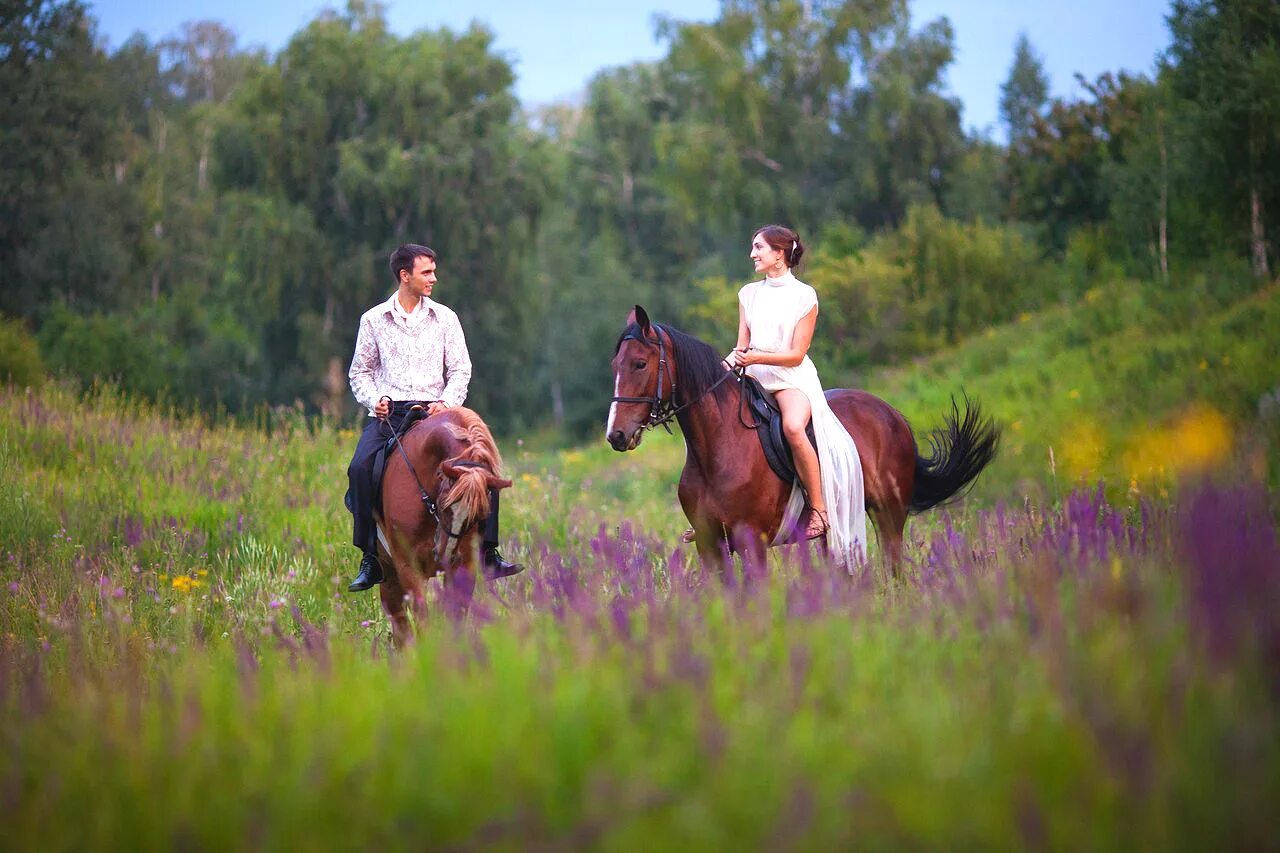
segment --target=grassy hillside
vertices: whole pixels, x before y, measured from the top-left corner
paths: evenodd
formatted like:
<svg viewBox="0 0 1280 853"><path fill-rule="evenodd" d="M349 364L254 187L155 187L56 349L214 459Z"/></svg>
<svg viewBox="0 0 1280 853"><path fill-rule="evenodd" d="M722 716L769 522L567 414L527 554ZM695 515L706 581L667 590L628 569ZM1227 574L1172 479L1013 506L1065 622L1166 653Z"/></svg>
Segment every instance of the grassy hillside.
<svg viewBox="0 0 1280 853"><path fill-rule="evenodd" d="M1280 289L1273 285L1260 291L1200 279L1182 293L1164 291L1159 285L1122 282L1089 291L1082 303L1027 317L913 367L875 375L868 387L898 405L916 425L927 424L947 406L948 395L962 387L1007 426L1005 452L982 482L978 495L993 497L1035 489L1036 484L1102 479L1120 488L1163 488L1179 472L1213 465L1238 451L1257 472L1277 484L1274 447L1280 436L1280 411L1266 401L1280 394ZM1049 448L1053 448L1056 477L1050 467ZM1267 463L1267 442L1273 450Z"/></svg>

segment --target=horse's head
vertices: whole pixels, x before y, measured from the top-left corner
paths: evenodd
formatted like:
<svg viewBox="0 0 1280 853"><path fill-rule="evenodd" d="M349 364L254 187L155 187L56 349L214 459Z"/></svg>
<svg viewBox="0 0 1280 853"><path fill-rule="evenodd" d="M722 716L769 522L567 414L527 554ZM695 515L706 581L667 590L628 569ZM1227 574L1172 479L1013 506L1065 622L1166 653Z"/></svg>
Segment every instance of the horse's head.
<svg viewBox="0 0 1280 853"><path fill-rule="evenodd" d="M615 387L606 428L606 439L616 451L632 450L639 445L644 427L657 421L666 407L672 403L675 389L675 366L673 356L661 327L652 323L644 309L638 304L628 316L626 327L618 343L612 364L615 380Z"/></svg>
<svg viewBox="0 0 1280 853"><path fill-rule="evenodd" d="M489 489L504 489L512 486L512 480L500 478L484 463L453 457L442 462L437 469L438 523L434 542L437 561L442 565L457 561L463 554L460 549L469 546L471 537L488 516L490 509Z"/></svg>

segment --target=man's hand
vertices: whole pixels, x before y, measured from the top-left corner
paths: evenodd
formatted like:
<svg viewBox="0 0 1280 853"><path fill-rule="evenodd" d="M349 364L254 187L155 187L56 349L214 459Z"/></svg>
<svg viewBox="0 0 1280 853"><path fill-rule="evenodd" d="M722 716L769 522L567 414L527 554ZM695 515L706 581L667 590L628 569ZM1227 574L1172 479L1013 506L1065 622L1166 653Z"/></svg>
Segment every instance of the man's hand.
<svg viewBox="0 0 1280 853"><path fill-rule="evenodd" d="M437 401L428 404L428 414L433 416L451 408L447 403Z"/></svg>
<svg viewBox="0 0 1280 853"><path fill-rule="evenodd" d="M373 411L376 417L380 419L386 419L390 413L392 401L389 397L383 396L376 403Z"/></svg>

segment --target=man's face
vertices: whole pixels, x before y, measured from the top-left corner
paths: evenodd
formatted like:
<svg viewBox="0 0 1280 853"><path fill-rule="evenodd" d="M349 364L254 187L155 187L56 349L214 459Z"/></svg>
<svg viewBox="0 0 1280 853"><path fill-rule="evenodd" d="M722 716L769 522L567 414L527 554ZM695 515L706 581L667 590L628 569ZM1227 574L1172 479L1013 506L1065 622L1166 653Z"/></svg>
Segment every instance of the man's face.
<svg viewBox="0 0 1280 853"><path fill-rule="evenodd" d="M416 257L413 270L409 272L402 272L401 277L402 285L408 288L411 293L418 297L430 297L436 280L436 263L434 259L424 256Z"/></svg>

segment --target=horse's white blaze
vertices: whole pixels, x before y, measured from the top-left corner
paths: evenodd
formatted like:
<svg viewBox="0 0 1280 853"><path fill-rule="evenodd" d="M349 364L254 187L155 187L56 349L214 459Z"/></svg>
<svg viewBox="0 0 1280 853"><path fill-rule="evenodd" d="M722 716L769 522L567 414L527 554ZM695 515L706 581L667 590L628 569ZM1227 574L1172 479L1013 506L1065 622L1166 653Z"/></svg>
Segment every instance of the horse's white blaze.
<svg viewBox="0 0 1280 853"><path fill-rule="evenodd" d="M606 439L613 433L616 417L618 404L616 401L611 403L606 428ZM620 372L615 374L615 382L614 397L619 396L620 382Z"/></svg>
<svg viewBox="0 0 1280 853"><path fill-rule="evenodd" d="M447 537L446 552L446 556L452 557L456 554L460 540L459 538L467 526L469 519L467 511L461 508L456 508L451 515L451 519L452 523L450 532L454 535Z"/></svg>

